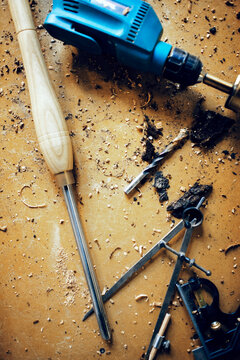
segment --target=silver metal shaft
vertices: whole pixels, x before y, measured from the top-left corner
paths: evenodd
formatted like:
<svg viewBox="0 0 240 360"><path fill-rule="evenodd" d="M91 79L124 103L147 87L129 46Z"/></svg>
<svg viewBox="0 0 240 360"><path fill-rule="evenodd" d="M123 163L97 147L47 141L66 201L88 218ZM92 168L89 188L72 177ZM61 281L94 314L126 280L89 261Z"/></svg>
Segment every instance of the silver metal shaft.
<svg viewBox="0 0 240 360"><path fill-rule="evenodd" d="M229 95L225 104L225 107L234 111L239 114L240 110L240 75L238 75L234 84L230 83L215 76L205 73L207 74L201 74L200 79L200 81L223 92L228 94Z"/></svg>
<svg viewBox="0 0 240 360"><path fill-rule="evenodd" d="M219 90L228 94L230 94L232 90L233 86L232 84L213 75L206 73L203 77L203 83L204 83Z"/></svg>
<svg viewBox="0 0 240 360"><path fill-rule="evenodd" d="M74 190L72 185L64 185L62 188L72 226L75 238L80 256L86 279L92 300L93 304L94 311L96 316L99 328L101 335L104 340L111 340L111 333L107 318L103 304L102 298L95 274L93 266L90 257L87 244L79 216L76 202Z"/></svg>

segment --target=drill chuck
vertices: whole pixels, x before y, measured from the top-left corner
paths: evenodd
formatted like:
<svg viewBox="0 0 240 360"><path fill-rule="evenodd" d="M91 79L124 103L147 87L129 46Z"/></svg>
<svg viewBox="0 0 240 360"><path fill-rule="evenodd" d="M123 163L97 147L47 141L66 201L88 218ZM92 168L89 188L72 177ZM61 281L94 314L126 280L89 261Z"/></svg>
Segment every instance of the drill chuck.
<svg viewBox="0 0 240 360"><path fill-rule="evenodd" d="M174 48L170 54L166 62L164 71L163 76L168 79L172 81L180 84L183 86L188 86L196 84L198 81L199 76L202 70L202 63L199 58L190 54L187 52L178 48Z"/></svg>

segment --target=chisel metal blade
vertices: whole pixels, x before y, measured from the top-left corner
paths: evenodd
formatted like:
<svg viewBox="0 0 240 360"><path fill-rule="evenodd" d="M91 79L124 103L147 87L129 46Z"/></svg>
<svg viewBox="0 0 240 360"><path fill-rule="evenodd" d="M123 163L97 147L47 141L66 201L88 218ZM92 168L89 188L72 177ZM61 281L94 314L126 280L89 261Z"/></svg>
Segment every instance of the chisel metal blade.
<svg viewBox="0 0 240 360"><path fill-rule="evenodd" d="M101 335L104 340L111 340L111 332L105 311L101 294L97 281L92 263L90 257L88 250L87 244L82 227L80 219L78 213L77 206L72 185L66 185L62 187L66 203L74 234L81 260L87 282L93 304L94 311L97 319L99 328Z"/></svg>

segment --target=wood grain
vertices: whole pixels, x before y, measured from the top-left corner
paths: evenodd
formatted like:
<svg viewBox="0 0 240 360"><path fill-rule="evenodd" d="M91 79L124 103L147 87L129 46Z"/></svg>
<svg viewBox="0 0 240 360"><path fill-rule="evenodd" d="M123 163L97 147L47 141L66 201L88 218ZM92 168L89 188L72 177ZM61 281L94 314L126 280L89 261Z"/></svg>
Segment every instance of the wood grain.
<svg viewBox="0 0 240 360"><path fill-rule="evenodd" d="M46 161L52 173L56 174L70 170L72 170L73 164L72 148L65 120L49 76L32 19L31 12L27 1L23 0L10 0L9 4L16 30L23 60L30 94L32 111L36 131L40 147Z"/></svg>

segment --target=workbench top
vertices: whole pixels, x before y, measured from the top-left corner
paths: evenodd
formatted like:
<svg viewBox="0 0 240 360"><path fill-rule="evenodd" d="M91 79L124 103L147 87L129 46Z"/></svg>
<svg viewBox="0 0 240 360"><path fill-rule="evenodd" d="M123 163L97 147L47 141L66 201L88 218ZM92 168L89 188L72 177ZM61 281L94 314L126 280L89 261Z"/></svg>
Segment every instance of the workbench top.
<svg viewBox="0 0 240 360"><path fill-rule="evenodd" d="M179 89L174 85L151 74L140 74L119 65L111 59L90 58L75 48L51 38L42 25L51 8L52 0L30 1L34 19L45 60L67 123L73 147L79 211L101 290L114 284L116 280L178 222L166 209L171 202L178 199L197 181L202 184L211 184L213 189L203 210L204 222L194 233L187 255L212 272L210 279L219 288L221 310L232 313L239 306L240 214L240 124L236 114L224 108L226 95L204 85L196 85L186 89ZM174 255L163 251L109 301L105 307L113 334L112 344L105 343L100 336L94 315L82 323L82 318L91 305L90 298L62 192L47 167L39 148L34 128L27 82L14 27L6 0L2 0L0 6L0 95L1 141L0 199L1 203L0 226L0 287L0 360L40 359L57 360L96 359L100 358L134 360L140 359L148 346L176 259ZM163 24L164 32L162 39L200 57L208 72L233 83L240 72L240 36L239 1L197 0L156 1L150 2ZM169 180L168 201L160 203L151 177L134 193L127 197L122 190L148 164L140 159L145 149L144 131L147 118L154 122L155 126L162 129L162 136L152 142L159 153L178 133L181 128L192 127L194 110L201 100L204 108L234 119L235 123L212 148L194 147L190 140L168 157L159 168ZM162 354L159 359L194 359L191 350L199 346L199 341L193 339L194 330L190 319L176 292L170 311L172 318L166 336L171 342L170 354ZM194 273L202 277L203 273L186 268L179 275L186 282ZM178 250L181 240L181 235L170 243ZM215 35L208 30L213 27L217 28ZM148 295L138 299L139 294Z"/></svg>

